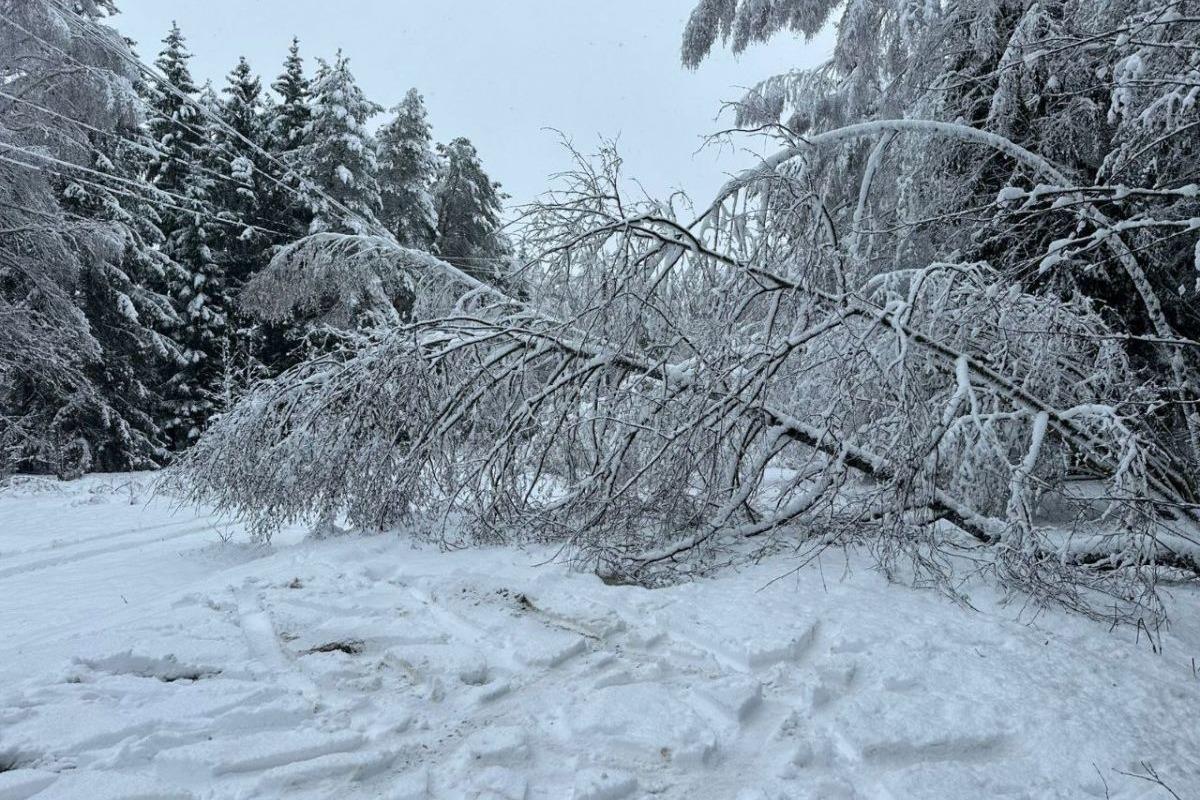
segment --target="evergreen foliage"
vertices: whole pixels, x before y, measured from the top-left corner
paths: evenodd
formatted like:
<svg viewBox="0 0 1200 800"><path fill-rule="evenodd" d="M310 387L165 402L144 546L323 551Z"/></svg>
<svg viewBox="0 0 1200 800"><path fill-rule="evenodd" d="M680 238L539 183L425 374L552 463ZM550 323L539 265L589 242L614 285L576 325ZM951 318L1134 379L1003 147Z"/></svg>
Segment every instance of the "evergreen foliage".
<svg viewBox="0 0 1200 800"><path fill-rule="evenodd" d="M237 224L220 227L214 248L220 252L227 285L234 291L263 266L271 243L266 210L271 165L265 154L268 143L260 79L253 74L247 61L242 57L228 76L222 99L216 111L225 126L215 130L215 156L219 177L213 187L213 203L220 215Z"/></svg>
<svg viewBox="0 0 1200 800"><path fill-rule="evenodd" d="M311 118L304 129L296 163L305 185L313 215L309 233L327 232L367 233L366 226L378 224L377 215L380 209L377 159L374 140L367 129L367 122L383 109L365 97L349 69L348 59L339 52L332 65L321 61L312 89L312 107Z"/></svg>
<svg viewBox="0 0 1200 800"><path fill-rule="evenodd" d="M502 282L510 247L501 229L502 199L498 185L485 172L474 146L467 138L460 137L439 148L442 164L435 190L435 207L437 218L437 252L447 261L479 279L495 283Z"/></svg>
<svg viewBox="0 0 1200 800"><path fill-rule="evenodd" d="M219 101L209 85L198 98L187 63L190 57L178 26L172 26L156 63L169 85L152 84L147 99L150 131L159 150L147 174L153 186L165 194L170 204L163 211L164 252L180 267L166 287L182 318L174 337L182 350L174 369L164 380L165 427L174 450L183 449L198 438L209 418L220 406L220 390L229 346L226 311L228 307L224 272L212 247L220 224L213 203L220 167L217 129L211 117L220 111Z"/></svg>
<svg viewBox="0 0 1200 800"><path fill-rule="evenodd" d="M272 246L285 237L273 233L270 205L273 185L270 181L273 166L268 155L268 122L259 78L253 74L247 61L242 57L227 77L222 98L212 111L224 124L214 129L212 208L223 223L210 228L209 246L221 270L226 294L232 300L250 278L268 264ZM237 303L225 304L228 329L228 344L224 366L225 376L223 394L230 399L237 391L237 387L261 372L257 359L264 349L263 334L245 315L238 312Z"/></svg>
<svg viewBox="0 0 1200 800"><path fill-rule="evenodd" d="M395 117L378 133L379 151L379 179L381 190L381 210L378 218L402 246L429 251L434 247L437 234L437 217L432 192L437 176L438 163L432 147L432 137L422 97L416 89L410 89L403 100L393 111Z"/></svg>
<svg viewBox="0 0 1200 800"><path fill-rule="evenodd" d="M301 184L297 160L298 152L303 143L303 137L311 118L311 85L304 72L303 60L300 55L298 40L294 38L285 61L283 71L271 85L278 99L266 114L266 133L276 180L267 187L269 199L268 227L279 232L273 244L280 245L306 234L312 219L312 212L300 191Z"/></svg>

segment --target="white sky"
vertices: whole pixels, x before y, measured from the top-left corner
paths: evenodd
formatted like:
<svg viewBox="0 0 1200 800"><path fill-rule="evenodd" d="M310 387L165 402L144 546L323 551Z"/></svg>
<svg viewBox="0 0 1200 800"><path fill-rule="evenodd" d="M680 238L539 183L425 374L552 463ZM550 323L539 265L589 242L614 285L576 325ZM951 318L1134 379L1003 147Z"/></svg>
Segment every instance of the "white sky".
<svg viewBox="0 0 1200 800"><path fill-rule="evenodd" d="M118 0L122 12L112 23L138 42L139 56L151 62L172 19L178 20L193 53L192 72L198 83L211 78L219 87L239 55L245 55L267 84L278 74L292 35L298 35L310 74L316 56L331 58L339 46L351 59L351 69L370 98L389 108L413 85L424 93L436 139L443 142L462 134L473 140L488 171L518 203L530 200L548 185L548 176L568 163L549 127L561 130L589 153L601 135L618 138L628 177L635 177L655 196L682 187L701 205L731 172L754 163L750 154L709 149L696 155L702 136L724 127L715 118L722 101L737 99L743 88L773 74L823 61L833 43L829 34L808 43L785 34L736 58L720 50L694 73L680 67L678 53L683 26L695 0L276 0Z"/></svg>

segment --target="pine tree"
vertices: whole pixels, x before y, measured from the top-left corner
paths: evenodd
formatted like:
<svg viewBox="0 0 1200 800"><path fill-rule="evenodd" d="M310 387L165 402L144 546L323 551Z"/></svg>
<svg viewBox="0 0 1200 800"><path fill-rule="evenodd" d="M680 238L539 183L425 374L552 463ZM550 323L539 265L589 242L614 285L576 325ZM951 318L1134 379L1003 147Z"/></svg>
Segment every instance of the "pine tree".
<svg viewBox="0 0 1200 800"><path fill-rule="evenodd" d="M322 62L313 85L312 118L304 130L303 143L297 155L298 167L304 181L313 215L310 232L335 231L364 234L368 225L376 224L380 204L375 143L365 126L370 118L381 111L381 107L367 99L355 82L347 61L339 51L333 65Z"/></svg>
<svg viewBox="0 0 1200 800"><path fill-rule="evenodd" d="M221 178L214 187L213 204L219 215L237 224L219 227L213 246L225 271L225 279L230 292L235 291L264 264L271 241L263 226L270 224L266 217L270 167L264 154L267 141L260 80L252 72L245 58L241 58L229 75L216 111L225 126L216 130L215 143L216 167Z"/></svg>
<svg viewBox="0 0 1200 800"><path fill-rule="evenodd" d="M147 173L154 186L168 194L165 200L172 205L163 211L164 252L181 268L167 288L181 313L182 323L175 335L182 351L174 370L165 381L165 427L174 450L183 449L197 438L219 404L228 348L227 307L224 272L211 249L219 223L213 206L214 174L219 175L218 132L210 118L222 109L210 85L198 101L187 64L190 55L177 25L172 26L156 64L172 86L153 86L148 97L150 112L149 128L159 151Z"/></svg>
<svg viewBox="0 0 1200 800"><path fill-rule="evenodd" d="M293 38L284 65L284 70L270 86L280 98L270 122L270 134L277 152L290 152L300 146L304 132L311 118L310 100L311 86L304 74L303 60L299 52L299 39Z"/></svg>
<svg viewBox="0 0 1200 800"><path fill-rule="evenodd" d="M167 194L164 200L175 205L186 191L193 172L192 165L195 151L201 146L201 133L197 125L200 115L193 99L197 91L187 65L191 55L187 50L183 36L176 23L162 42L165 46L154 63L169 85L150 82L145 85L148 118L147 128L159 153L149 161L147 178L153 186ZM163 234L169 237L182 218L180 209L163 208Z"/></svg>
<svg viewBox="0 0 1200 800"><path fill-rule="evenodd" d="M271 85L279 100L265 112L267 149L272 154L272 162L278 182L271 180L268 190L267 227L285 233L289 237L277 236L272 243L276 245L286 244L289 238L297 238L306 234L312 219L312 212L300 189L301 183L298 171L298 152L303 143L304 133L311 119L311 85L304 73L303 60L300 55L298 39L293 38L282 72Z"/></svg>
<svg viewBox="0 0 1200 800"><path fill-rule="evenodd" d="M395 118L382 128L378 136L379 148L379 177L381 201L380 220L402 246L429 251L433 248L437 234L437 219L432 193L437 176L437 161L431 145L432 137L422 97L415 88L409 90L404 99L394 110Z"/></svg>
<svg viewBox="0 0 1200 800"><path fill-rule="evenodd" d="M438 145L443 164L435 190L435 205L437 217L437 248L441 257L480 279L503 283L504 261L509 253L509 245L501 230L502 196L499 191L499 184L493 182L485 172L475 149L467 138L455 138L449 145Z"/></svg>

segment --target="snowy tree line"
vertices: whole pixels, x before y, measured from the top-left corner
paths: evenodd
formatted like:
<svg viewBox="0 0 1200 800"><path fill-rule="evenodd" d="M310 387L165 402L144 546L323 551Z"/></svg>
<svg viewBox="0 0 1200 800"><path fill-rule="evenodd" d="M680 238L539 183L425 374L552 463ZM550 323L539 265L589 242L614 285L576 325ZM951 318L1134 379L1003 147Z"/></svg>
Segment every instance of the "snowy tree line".
<svg viewBox="0 0 1200 800"><path fill-rule="evenodd" d="M219 87L194 83L184 36L176 27L168 33L152 69L142 65L110 23L117 10L111 1L6 0L0 6L0 280L0 472L29 471L74 475L89 471L155 468L195 442L213 416L230 407L254 380L270 376L316 352L329 352L384 310L393 321L406 318L413 300L406 284L352 288L363 296L341 295L347 282L325 283L305 313L263 314L268 306L245 299L276 251L314 232L356 232L379 225L403 244L472 264L504 263L509 247L500 227L501 196L466 138L435 148L422 97L414 88L388 113L364 96L341 53L308 75L295 40L270 91L242 58ZM333 331L324 318L333 305L349 309Z"/></svg>

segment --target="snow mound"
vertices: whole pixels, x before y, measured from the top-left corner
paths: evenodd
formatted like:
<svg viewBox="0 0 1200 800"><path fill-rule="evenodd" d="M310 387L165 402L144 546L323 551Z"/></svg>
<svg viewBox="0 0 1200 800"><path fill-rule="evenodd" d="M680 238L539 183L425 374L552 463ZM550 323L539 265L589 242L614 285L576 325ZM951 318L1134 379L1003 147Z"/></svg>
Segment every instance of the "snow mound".
<svg viewBox="0 0 1200 800"><path fill-rule="evenodd" d="M74 662L78 667L83 667L85 671L75 671L71 679L83 681L86 671L101 672L116 675L131 675L144 678L151 678L166 682L172 682L182 680L195 681L219 674L220 670L209 667L187 665L180 662L172 653L162 657L151 657L134 654L131 649L122 653L100 658L77 658Z"/></svg>

